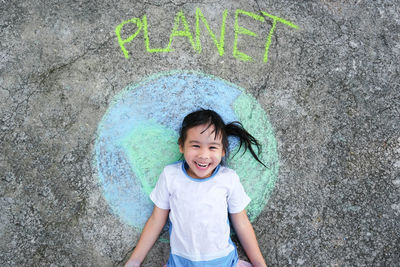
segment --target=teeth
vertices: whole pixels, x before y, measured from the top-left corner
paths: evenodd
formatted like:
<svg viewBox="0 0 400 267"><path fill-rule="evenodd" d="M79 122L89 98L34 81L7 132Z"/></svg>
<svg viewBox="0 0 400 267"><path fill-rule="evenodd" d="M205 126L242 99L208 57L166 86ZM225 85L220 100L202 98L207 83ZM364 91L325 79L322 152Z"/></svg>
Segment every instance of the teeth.
<svg viewBox="0 0 400 267"><path fill-rule="evenodd" d="M203 164L197 163L198 166L203 167L207 167L209 165L207 164Z"/></svg>

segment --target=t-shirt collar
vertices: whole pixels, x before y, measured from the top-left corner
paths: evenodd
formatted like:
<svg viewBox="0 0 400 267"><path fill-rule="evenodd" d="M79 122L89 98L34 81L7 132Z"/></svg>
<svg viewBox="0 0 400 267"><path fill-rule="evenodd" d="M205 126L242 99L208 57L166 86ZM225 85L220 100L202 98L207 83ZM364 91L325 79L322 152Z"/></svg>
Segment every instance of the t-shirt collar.
<svg viewBox="0 0 400 267"><path fill-rule="evenodd" d="M200 179L194 178L189 175L186 170L188 167L188 165L186 161L182 161L182 170L187 177L192 180L198 182L204 182L209 180L213 178L218 172L220 168L220 164L215 168L211 176L210 176L206 178Z"/></svg>

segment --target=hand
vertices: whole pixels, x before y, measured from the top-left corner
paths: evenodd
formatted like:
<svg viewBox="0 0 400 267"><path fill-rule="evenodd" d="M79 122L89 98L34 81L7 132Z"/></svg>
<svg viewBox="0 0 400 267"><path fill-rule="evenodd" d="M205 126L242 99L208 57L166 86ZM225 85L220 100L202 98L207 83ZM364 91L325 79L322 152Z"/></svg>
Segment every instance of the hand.
<svg viewBox="0 0 400 267"><path fill-rule="evenodd" d="M131 259L123 266L126 267L140 267L140 263L141 264L138 260Z"/></svg>

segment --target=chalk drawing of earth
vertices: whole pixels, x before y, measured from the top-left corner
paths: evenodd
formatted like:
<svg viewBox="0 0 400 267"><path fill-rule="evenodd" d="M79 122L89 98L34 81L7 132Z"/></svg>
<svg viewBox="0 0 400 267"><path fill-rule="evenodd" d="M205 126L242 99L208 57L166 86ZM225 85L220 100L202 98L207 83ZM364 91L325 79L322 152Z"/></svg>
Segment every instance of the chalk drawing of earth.
<svg viewBox="0 0 400 267"><path fill-rule="evenodd" d="M177 143L179 127L185 115L200 108L213 109L221 115L225 122L241 121L246 129L259 140L263 148L260 157L268 168L264 167L253 159L249 152L239 151L234 158L227 161L227 165L236 170L247 193L252 200L247 209L250 220L254 220L264 208L273 189L278 172L279 164L277 152L277 146L273 130L264 111L254 97L246 93L244 89L219 78L194 71L172 71L172 72L156 74L137 84L129 86L116 96L99 124L94 149L94 163L104 196L112 212L123 222L138 229L143 227L153 208L149 195L165 165L169 164L181 159ZM231 144L229 149L232 157L237 149L239 143L234 139L230 139Z"/></svg>

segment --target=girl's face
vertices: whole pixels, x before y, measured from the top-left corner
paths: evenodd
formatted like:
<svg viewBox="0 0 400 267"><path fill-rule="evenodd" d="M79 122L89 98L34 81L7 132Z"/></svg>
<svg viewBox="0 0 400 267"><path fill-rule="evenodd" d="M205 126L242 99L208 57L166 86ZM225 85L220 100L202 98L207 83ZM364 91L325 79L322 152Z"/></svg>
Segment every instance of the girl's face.
<svg viewBox="0 0 400 267"><path fill-rule="evenodd" d="M183 153L185 160L189 167L187 172L191 177L201 179L209 177L212 175L213 171L220 163L225 153L222 142L222 139L220 135L216 137L214 131L215 128L212 124L209 128L207 124L203 124L191 128L187 130L185 143L180 145L180 152Z"/></svg>

